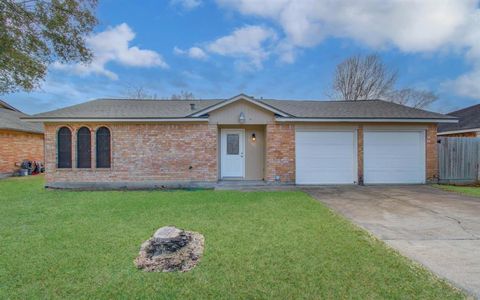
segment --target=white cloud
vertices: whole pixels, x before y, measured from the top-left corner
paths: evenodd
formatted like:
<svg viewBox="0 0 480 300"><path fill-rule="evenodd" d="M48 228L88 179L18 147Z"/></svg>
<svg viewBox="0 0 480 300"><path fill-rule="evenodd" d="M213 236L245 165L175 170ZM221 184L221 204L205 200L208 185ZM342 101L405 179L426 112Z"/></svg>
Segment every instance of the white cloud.
<svg viewBox="0 0 480 300"><path fill-rule="evenodd" d="M472 88L480 73L480 59L480 13L479 0L394 0L390 1L378 0L340 0L336 1L320 0L216 0L219 5L235 10L243 14L267 19L277 24L282 28L284 36L277 46L277 52L283 61L294 62L297 49L316 46L328 37L347 38L352 39L375 50L379 50L392 47L408 53L420 53L440 51L454 51L465 54L465 58L473 65L472 72L459 77L456 86L460 93L480 98L480 88Z"/></svg>
<svg viewBox="0 0 480 300"><path fill-rule="evenodd" d="M470 71L465 74L461 75L453 81L447 81L444 85L455 90L459 95L476 99L480 99L480 9L475 12L476 13L471 15L466 24L458 33L459 43L459 47L467 48L466 57L467 61L471 63L473 67Z"/></svg>
<svg viewBox="0 0 480 300"><path fill-rule="evenodd" d="M189 49L188 53L189 57L197 59L203 59L207 58L207 56L205 52L200 48L196 47L193 47Z"/></svg>
<svg viewBox="0 0 480 300"><path fill-rule="evenodd" d="M135 38L135 34L132 30L125 22L117 26L95 34L87 38L87 44L94 54L93 60L88 64L75 64L69 65L61 64L57 62L52 65L56 69L69 71L79 75L83 75L96 74L105 76L112 79L117 79L118 75L106 68L107 63L114 62L124 66L141 67L155 67L168 68L168 66L160 54L152 50L142 49L136 46L129 46L129 43Z"/></svg>
<svg viewBox="0 0 480 300"><path fill-rule="evenodd" d="M204 60L208 57L204 50L198 47L192 47L186 50L181 49L177 47L174 47L174 54L178 55L182 55L187 56L194 59Z"/></svg>
<svg viewBox="0 0 480 300"><path fill-rule="evenodd" d="M273 30L262 26L244 26L233 31L230 35L224 36L206 45L206 48L209 52L224 56L237 58L237 65L246 68L250 66L256 69L262 68L262 62L270 56L272 43L277 39L276 34Z"/></svg>
<svg viewBox="0 0 480 300"><path fill-rule="evenodd" d="M195 8L196 8L202 4L202 0L171 0L170 3L172 5L178 5L187 10L191 10Z"/></svg>
<svg viewBox="0 0 480 300"><path fill-rule="evenodd" d="M333 1L325 0L266 0L262 1L252 0L217 0L221 5L233 8L244 14L268 18L278 23L283 29L287 38L294 46L307 47L316 45L326 37L331 36L352 38L374 47L393 45L405 51L427 51L434 50L450 42L455 36L457 29L464 25L466 19L476 8L476 1L470 0L439 0L395 1L373 0L366 1L346 0Z"/></svg>
<svg viewBox="0 0 480 300"><path fill-rule="evenodd" d="M443 85L444 90L449 90L451 89L455 90L458 95L478 99L480 99L480 67L476 66L473 70L467 73L460 76L454 80L446 81Z"/></svg>

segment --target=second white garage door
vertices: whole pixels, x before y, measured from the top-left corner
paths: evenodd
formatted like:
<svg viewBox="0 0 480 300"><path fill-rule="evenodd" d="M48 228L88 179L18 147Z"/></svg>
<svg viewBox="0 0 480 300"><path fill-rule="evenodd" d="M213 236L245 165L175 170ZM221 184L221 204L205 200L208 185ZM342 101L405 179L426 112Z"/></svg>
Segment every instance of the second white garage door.
<svg viewBox="0 0 480 300"><path fill-rule="evenodd" d="M364 134L364 180L365 184L389 183L412 184L417 184L425 183L425 131L366 131Z"/></svg>
<svg viewBox="0 0 480 300"><path fill-rule="evenodd" d="M356 135L354 131L296 131L296 184L352 184L356 182L356 167L357 163L356 156Z"/></svg>

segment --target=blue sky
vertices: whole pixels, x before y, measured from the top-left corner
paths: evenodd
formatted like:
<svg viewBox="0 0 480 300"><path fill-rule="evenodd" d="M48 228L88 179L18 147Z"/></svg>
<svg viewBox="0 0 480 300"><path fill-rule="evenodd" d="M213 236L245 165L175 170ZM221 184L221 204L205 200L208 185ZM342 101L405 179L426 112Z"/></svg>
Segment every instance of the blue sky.
<svg viewBox="0 0 480 300"><path fill-rule="evenodd" d="M480 11L478 1L468 0L437 1L424 0L416 2L373 0L369 1L273 0L188 0L140 1L100 0L97 12L100 23L88 41L96 57L90 66L52 64L45 82L38 91L27 93L21 92L1 96L9 103L28 113L38 113L102 97L127 97L132 88L141 87L159 97L168 97L183 90L192 92L196 98L228 98L242 92L257 97L285 99L328 99L332 76L337 64L351 55L378 53L386 64L399 70L398 88L409 87L432 90L439 96L439 100L429 108L436 111L446 112L480 102Z"/></svg>

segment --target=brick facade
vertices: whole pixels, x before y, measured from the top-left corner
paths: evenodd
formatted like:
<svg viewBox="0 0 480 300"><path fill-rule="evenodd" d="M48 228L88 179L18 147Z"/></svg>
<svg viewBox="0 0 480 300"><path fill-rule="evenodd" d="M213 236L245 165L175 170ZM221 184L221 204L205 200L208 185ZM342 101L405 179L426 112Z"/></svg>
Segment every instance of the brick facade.
<svg viewBox="0 0 480 300"><path fill-rule="evenodd" d="M43 134L30 133L17 131L5 130L0 130L0 174L12 174L19 169L16 165L26 159L43 162L44 158L44 149Z"/></svg>
<svg viewBox="0 0 480 300"><path fill-rule="evenodd" d="M67 124L72 131L72 169L57 169L57 163L56 136L58 129L65 125L46 124L45 129L46 157L46 183L73 182L77 183L98 182L116 183L121 182L142 182L146 181L163 182L208 182L217 180L217 126L205 124L94 124ZM95 130L101 126L105 126L111 130L111 169L95 169ZM76 169L76 131L83 126L90 128L92 136L92 169Z"/></svg>
<svg viewBox="0 0 480 300"><path fill-rule="evenodd" d="M436 183L438 180L439 171L438 166L437 139L437 124L430 124L427 129L426 136L426 181L432 183Z"/></svg>
<svg viewBox="0 0 480 300"><path fill-rule="evenodd" d="M279 181L285 183L295 183L295 125L291 124L268 124L266 127L266 138L265 181L276 181L276 177L279 176Z"/></svg>
<svg viewBox="0 0 480 300"><path fill-rule="evenodd" d="M357 180L358 184L363 184L364 180L363 179L364 174L363 170L364 162L364 138L363 140L364 134L363 125L359 125L357 131L357 156L358 166L357 168L358 176Z"/></svg>
<svg viewBox="0 0 480 300"><path fill-rule="evenodd" d="M45 128L46 158L46 177L47 183L58 182L62 183L75 182L105 182L109 183L122 182L215 182L218 178L218 128L216 124L130 124L126 123L96 124L67 124L72 131L72 169L57 169L56 132L63 124L47 124ZM295 183L295 124L287 124L278 123L265 125L265 180L270 182ZM112 152L110 169L95 169L95 130L104 125L110 129L112 142L111 147ZM91 129L92 137L92 169L76 169L76 132L81 126L86 126ZM426 140L426 177L428 182L435 182L438 177L437 146L437 128L435 124L427 125ZM359 123L358 132L358 179L361 184L363 177L363 126Z"/></svg>

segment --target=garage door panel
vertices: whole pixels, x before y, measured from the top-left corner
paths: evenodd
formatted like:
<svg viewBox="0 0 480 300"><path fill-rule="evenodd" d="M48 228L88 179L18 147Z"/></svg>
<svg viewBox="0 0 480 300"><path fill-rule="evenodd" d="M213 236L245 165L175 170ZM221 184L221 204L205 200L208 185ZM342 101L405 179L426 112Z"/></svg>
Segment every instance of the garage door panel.
<svg viewBox="0 0 480 300"><path fill-rule="evenodd" d="M341 131L337 132L327 131L310 131L306 132L296 132L296 182L299 184L350 184L355 182L354 173L356 163L355 148L355 134L351 131Z"/></svg>
<svg viewBox="0 0 480 300"><path fill-rule="evenodd" d="M305 159L306 158L313 159L317 159L332 158L330 159L350 157L352 153L353 152L348 149L339 149L335 147L331 147L323 148L322 150L322 146L317 146L313 147L308 147L308 149L311 149L316 148L315 152L311 152L310 150L306 151L299 151L298 155L303 155ZM350 148L352 147L347 147Z"/></svg>
<svg viewBox="0 0 480 300"><path fill-rule="evenodd" d="M420 131L403 132L397 131L388 131L382 132L376 131L367 131L364 139L370 143L380 145L399 145L414 144L421 139Z"/></svg>
<svg viewBox="0 0 480 300"><path fill-rule="evenodd" d="M412 153L417 153L418 149L418 142L415 144L390 144L388 145L371 143L369 144L373 146L376 147L371 150L374 151L379 154L383 155L387 155L388 154L390 150L394 150L398 147L402 147L402 151L409 151ZM365 141L366 144L369 141Z"/></svg>
<svg viewBox="0 0 480 300"><path fill-rule="evenodd" d="M368 177L368 182L364 182L367 184L416 184L423 183L424 181L423 177L419 176L418 172L412 171L395 171L395 177L391 176L392 172L391 169L386 169L384 170L377 170L371 171ZM397 178L408 178L408 180L400 180Z"/></svg>
<svg viewBox="0 0 480 300"><path fill-rule="evenodd" d="M350 160L346 161L344 159L336 157L332 157L312 158L305 157L305 160L301 161L299 165L302 167L314 169L323 169L327 168L334 169L346 169L350 170L354 160Z"/></svg>
<svg viewBox="0 0 480 300"><path fill-rule="evenodd" d="M352 135L352 131L299 131L297 136L297 140L305 143L328 144L348 144L348 142L338 137L349 137ZM317 140L320 139L322 140Z"/></svg>
<svg viewBox="0 0 480 300"><path fill-rule="evenodd" d="M406 172L405 165L404 161L400 160L395 159L397 158L383 159L378 159L377 157L377 163L375 167L367 166L365 168L370 170L370 171L378 169L379 170L391 170L397 172ZM420 161L416 160L412 160L412 164L416 164L417 165L423 163ZM416 168L414 168L411 172L418 172Z"/></svg>
<svg viewBox="0 0 480 300"><path fill-rule="evenodd" d="M410 131L406 132L398 131L377 132L373 131L364 133L364 181L366 184L383 183L425 183L425 135L423 131Z"/></svg>

